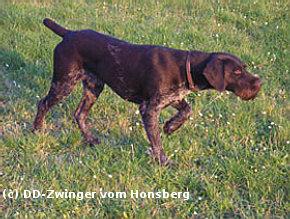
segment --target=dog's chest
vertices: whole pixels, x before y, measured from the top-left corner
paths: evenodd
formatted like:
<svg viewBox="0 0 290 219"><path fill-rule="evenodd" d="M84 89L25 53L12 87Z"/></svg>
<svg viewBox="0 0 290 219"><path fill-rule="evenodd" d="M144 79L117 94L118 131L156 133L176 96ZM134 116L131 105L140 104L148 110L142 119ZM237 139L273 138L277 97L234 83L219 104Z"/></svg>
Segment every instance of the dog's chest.
<svg viewBox="0 0 290 219"><path fill-rule="evenodd" d="M122 45L107 44L107 48L111 56L111 70L113 73L113 78L108 85L120 96L124 99L132 102L139 103L143 100L143 97L138 93L138 89L141 78L140 79L138 73L134 67L134 63L139 64L134 61L136 57L130 57L131 53L127 48L124 49Z"/></svg>

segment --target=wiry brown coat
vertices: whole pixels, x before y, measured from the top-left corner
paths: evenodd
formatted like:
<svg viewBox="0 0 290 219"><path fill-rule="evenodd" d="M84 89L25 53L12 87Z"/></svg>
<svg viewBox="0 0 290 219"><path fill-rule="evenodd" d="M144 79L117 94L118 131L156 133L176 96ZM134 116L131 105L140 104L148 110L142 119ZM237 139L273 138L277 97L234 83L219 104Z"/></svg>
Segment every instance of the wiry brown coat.
<svg viewBox="0 0 290 219"><path fill-rule="evenodd" d="M245 100L252 99L257 95L261 84L259 77L252 75L245 70L245 66L241 60L233 55L225 53L209 53L198 51L187 51L152 45L135 45L91 30L71 31L64 28L49 19L45 19L44 24L64 39L56 47L54 53L54 64L52 84L47 96L38 103L38 111L34 123L34 130L40 129L43 123L44 117L51 107L70 94L77 82L81 80L83 84L83 97L75 113L75 118L87 142L93 144L99 143L98 139L93 137L86 124L86 119L91 108L106 84L122 98L140 105L140 111L146 132L151 145L152 156L163 165L169 162L162 148L158 123L158 118L161 110L170 105L177 109L178 113L171 119L165 123L164 129L165 133L170 134L179 128L191 114L191 108L184 98L190 92L186 75L186 61L188 53L191 66L190 70L196 90L215 89L221 92L225 90L231 91Z"/></svg>

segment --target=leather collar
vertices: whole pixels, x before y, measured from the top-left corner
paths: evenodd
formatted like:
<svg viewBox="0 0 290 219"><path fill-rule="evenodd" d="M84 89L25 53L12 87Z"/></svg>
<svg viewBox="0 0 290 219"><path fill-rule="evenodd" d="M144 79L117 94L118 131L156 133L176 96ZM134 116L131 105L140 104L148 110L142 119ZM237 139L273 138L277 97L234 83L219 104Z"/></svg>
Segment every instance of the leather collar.
<svg viewBox="0 0 290 219"><path fill-rule="evenodd" d="M192 91L197 91L197 89L194 85L191 72L190 54L190 51L187 52L186 65L186 74L188 85L188 89Z"/></svg>

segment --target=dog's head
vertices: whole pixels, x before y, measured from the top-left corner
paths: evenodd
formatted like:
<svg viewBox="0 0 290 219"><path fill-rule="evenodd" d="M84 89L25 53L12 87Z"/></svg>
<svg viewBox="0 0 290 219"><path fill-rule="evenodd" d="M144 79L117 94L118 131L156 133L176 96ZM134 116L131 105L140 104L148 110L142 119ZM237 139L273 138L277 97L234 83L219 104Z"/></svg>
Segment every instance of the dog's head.
<svg viewBox="0 0 290 219"><path fill-rule="evenodd" d="M203 72L203 74L211 86L215 89L221 92L226 90L230 91L234 93L242 99L245 100L250 100L255 98L260 89L261 85L261 81L259 77L250 73L246 69L246 65L238 58L233 55L225 53L213 53L210 58Z"/></svg>

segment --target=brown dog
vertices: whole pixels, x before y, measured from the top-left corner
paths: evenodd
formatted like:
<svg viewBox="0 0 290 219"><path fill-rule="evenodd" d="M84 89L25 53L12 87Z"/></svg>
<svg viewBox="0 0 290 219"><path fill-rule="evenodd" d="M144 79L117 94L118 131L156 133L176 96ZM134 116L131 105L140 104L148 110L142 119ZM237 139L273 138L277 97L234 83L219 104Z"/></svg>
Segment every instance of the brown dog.
<svg viewBox="0 0 290 219"><path fill-rule="evenodd" d="M37 114L34 123L34 130L41 129L45 116L51 107L70 94L77 82L81 80L83 84L83 97L75 113L75 118L86 141L91 144L98 144L99 140L93 137L86 124L86 119L91 108L106 84L123 99L139 104L143 122L151 147L152 156L163 165L169 161L164 152L162 147L158 125L158 118L161 110L169 105L177 109L178 113L165 124L163 132L170 134L176 130L184 123L191 113L191 108L184 98L188 94L192 91L214 89L221 92L226 90L231 91L244 100L254 99L260 89L261 83L260 79L246 71L246 65L238 58L228 53L209 53L197 51L184 51L153 45L136 45L90 30L72 31L64 28L49 19L44 19L44 25L63 38L62 42L57 45L54 51L54 66L52 83L48 95L39 102Z"/></svg>

